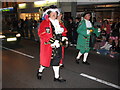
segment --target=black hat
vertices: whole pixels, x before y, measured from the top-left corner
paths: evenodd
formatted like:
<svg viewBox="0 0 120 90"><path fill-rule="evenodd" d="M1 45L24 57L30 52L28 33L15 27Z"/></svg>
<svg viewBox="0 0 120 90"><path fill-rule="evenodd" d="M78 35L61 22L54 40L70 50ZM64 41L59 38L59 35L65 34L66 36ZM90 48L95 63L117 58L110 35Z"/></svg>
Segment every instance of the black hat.
<svg viewBox="0 0 120 90"><path fill-rule="evenodd" d="M51 7L50 5L48 9L57 9L57 6L55 5L51 5ZM48 15L53 11L48 11L47 13ZM57 12L56 10L57 14L59 13Z"/></svg>
<svg viewBox="0 0 120 90"><path fill-rule="evenodd" d="M91 16L91 12L84 12L82 16L85 17L86 14L90 14Z"/></svg>
<svg viewBox="0 0 120 90"><path fill-rule="evenodd" d="M49 8L54 9L58 8L57 7L56 5L52 5L50 6L49 7Z"/></svg>
<svg viewBox="0 0 120 90"><path fill-rule="evenodd" d="M44 13L48 8L49 10L49 7L44 7L43 9Z"/></svg>
<svg viewBox="0 0 120 90"><path fill-rule="evenodd" d="M45 12L46 10L51 8L52 9L56 9L58 7L54 5L50 5L52 6L44 7L43 11Z"/></svg>

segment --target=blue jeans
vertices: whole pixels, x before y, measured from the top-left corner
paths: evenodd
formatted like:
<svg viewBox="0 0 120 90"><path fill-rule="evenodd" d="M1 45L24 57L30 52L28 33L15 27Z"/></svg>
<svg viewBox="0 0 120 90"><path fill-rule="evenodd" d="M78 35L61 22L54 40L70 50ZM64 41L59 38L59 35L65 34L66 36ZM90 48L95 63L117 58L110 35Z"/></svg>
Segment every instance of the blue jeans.
<svg viewBox="0 0 120 90"><path fill-rule="evenodd" d="M99 52L101 54L106 55L110 53L109 50L104 49L100 49L96 51Z"/></svg>

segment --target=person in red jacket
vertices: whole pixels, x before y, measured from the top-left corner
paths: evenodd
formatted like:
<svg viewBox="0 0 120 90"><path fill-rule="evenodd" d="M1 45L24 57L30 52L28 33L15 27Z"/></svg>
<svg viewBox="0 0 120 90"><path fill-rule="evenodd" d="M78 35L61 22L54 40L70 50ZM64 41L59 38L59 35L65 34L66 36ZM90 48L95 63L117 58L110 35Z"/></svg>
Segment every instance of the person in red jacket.
<svg viewBox="0 0 120 90"><path fill-rule="evenodd" d="M67 36L66 33L67 33L67 29L65 28L64 23L62 20L62 18L63 14L61 12L60 14L57 18L57 20L58 20L61 27L65 29L64 30L63 36ZM68 45L68 40L67 38L66 45L66 46L62 46L62 59L60 61L60 67L63 68L64 66L63 62L64 56L64 51L65 47L69 46Z"/></svg>
<svg viewBox="0 0 120 90"><path fill-rule="evenodd" d="M64 37L66 36L66 28L62 26L56 18L57 18L57 15L58 17L60 13L58 9L54 6L52 7L51 7L44 12L48 15L48 18L42 21L38 30L38 34L40 38L40 67L37 74L38 79L41 79L42 77L42 73L45 67L49 67L51 66L53 67L54 75L55 75L54 77L54 81L63 82L67 81L61 77L59 73L60 68L59 63L60 65L60 61L62 58L62 49L63 41L66 41L64 40L68 38Z"/></svg>
<svg viewBox="0 0 120 90"><path fill-rule="evenodd" d="M111 27L108 21L109 20L104 20L102 26L101 25L101 30L104 30L106 32L106 36L107 40L109 39L111 31Z"/></svg>

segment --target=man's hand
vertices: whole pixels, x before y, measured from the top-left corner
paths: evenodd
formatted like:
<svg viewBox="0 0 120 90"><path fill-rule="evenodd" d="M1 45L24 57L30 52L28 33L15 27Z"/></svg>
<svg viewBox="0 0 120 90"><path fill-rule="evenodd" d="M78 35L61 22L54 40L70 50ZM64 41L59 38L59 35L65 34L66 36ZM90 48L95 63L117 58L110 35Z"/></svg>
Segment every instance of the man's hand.
<svg viewBox="0 0 120 90"><path fill-rule="evenodd" d="M54 40L56 41L52 44L51 45L52 48L56 48L54 47L59 48L60 46L59 41L58 40Z"/></svg>

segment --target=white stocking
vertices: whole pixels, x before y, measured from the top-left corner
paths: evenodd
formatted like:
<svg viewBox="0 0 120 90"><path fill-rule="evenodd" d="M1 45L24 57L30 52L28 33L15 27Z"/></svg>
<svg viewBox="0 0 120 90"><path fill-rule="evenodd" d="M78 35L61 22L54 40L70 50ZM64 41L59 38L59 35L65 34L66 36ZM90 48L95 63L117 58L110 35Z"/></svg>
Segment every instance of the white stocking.
<svg viewBox="0 0 120 90"><path fill-rule="evenodd" d="M39 72L42 72L43 71L45 67L41 65L40 64Z"/></svg>
<svg viewBox="0 0 120 90"><path fill-rule="evenodd" d="M86 62L88 55L88 53L84 53L83 63L84 62Z"/></svg>
<svg viewBox="0 0 120 90"><path fill-rule="evenodd" d="M82 54L79 50L78 57L77 55L76 59L80 59L80 57Z"/></svg>
<svg viewBox="0 0 120 90"><path fill-rule="evenodd" d="M59 66L53 66L53 70L54 72L55 78L59 78Z"/></svg>

